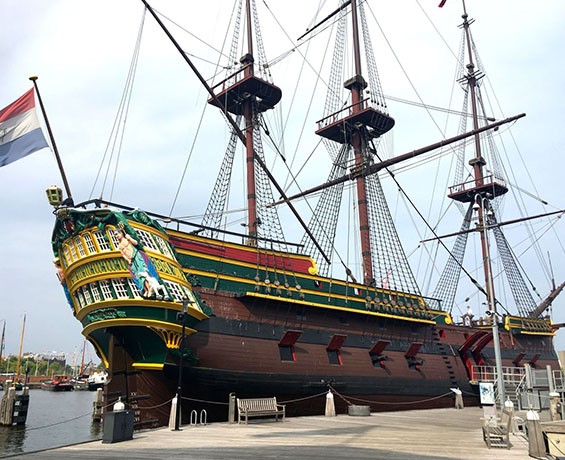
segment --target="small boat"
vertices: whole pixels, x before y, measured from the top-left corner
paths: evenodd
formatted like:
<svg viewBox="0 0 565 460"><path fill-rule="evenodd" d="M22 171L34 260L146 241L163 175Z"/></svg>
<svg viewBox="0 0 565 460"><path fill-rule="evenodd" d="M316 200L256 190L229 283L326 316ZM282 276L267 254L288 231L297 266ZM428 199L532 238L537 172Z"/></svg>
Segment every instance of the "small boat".
<svg viewBox="0 0 565 460"><path fill-rule="evenodd" d="M83 391L89 389L89 387L87 379L81 378L74 378L70 381L73 385L75 390Z"/></svg>
<svg viewBox="0 0 565 460"><path fill-rule="evenodd" d="M51 391L63 392L64 391L70 391L74 390L74 386L71 380L68 376L55 376L50 380L46 380L42 382L41 387L43 389Z"/></svg>
<svg viewBox="0 0 565 460"><path fill-rule="evenodd" d="M88 377L88 390L95 391L100 388L104 387L108 380L108 375L106 371L96 371Z"/></svg>

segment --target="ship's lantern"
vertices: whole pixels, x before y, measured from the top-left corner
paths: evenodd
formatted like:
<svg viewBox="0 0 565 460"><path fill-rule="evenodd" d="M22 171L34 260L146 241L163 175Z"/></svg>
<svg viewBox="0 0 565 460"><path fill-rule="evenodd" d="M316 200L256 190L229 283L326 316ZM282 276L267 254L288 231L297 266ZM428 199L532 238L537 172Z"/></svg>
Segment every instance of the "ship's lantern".
<svg viewBox="0 0 565 460"><path fill-rule="evenodd" d="M46 191L47 197L50 205L57 207L61 205L62 203L63 198L62 189L56 186L51 186L46 189Z"/></svg>

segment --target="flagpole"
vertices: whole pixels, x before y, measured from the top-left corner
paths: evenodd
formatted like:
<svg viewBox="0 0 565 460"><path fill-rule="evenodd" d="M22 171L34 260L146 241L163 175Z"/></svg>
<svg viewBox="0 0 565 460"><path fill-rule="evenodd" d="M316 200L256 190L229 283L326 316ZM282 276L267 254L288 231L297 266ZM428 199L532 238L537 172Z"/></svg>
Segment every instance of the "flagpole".
<svg viewBox="0 0 565 460"><path fill-rule="evenodd" d="M50 125L36 81L39 78L36 76L28 77L33 83L38 99L43 117L45 121L49 136L57 162L62 178L67 196L70 203L72 207L72 195L70 189L62 163L56 144Z"/></svg>

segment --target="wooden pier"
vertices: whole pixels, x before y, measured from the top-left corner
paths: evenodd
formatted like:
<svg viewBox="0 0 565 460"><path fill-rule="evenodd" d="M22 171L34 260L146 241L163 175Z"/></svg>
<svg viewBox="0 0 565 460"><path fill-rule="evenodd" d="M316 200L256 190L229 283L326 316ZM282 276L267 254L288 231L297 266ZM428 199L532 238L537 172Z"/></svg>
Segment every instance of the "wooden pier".
<svg viewBox="0 0 565 460"><path fill-rule="evenodd" d="M15 387L11 386L8 380L0 405L0 425L4 426L25 425L26 421L29 404L29 387L24 387L20 393L17 392Z"/></svg>
<svg viewBox="0 0 565 460"><path fill-rule="evenodd" d="M176 458L206 460L237 459L250 460L270 458L281 460L313 459L324 460L362 459L413 460L427 460L528 459L528 441L521 435L511 435L511 449L495 448L488 449L482 437L482 409L477 407L467 407L461 410L445 409L374 413L369 416L356 416L340 415L336 417L315 416L287 418L285 422L270 420L255 420L246 425L219 423L207 425L183 426L181 431L174 431L168 428L135 432L132 440L110 444L96 441L19 456L25 459L51 459L74 460L130 458L134 459Z"/></svg>

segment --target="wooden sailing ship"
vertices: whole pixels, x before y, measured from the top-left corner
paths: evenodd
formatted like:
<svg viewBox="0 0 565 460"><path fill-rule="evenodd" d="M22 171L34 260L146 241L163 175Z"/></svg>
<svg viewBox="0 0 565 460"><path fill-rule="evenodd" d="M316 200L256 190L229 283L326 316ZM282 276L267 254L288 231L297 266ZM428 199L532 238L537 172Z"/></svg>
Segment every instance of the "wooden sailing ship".
<svg viewBox="0 0 565 460"><path fill-rule="evenodd" d="M524 366L559 368L552 340L555 331L545 311L564 285L557 286L542 303L533 302L496 218L497 204L509 188L500 174L486 174L487 157L480 146L493 130L521 116L495 122L485 120L477 106L480 75L469 50L461 80L467 90L473 127L464 133L392 159L379 159L379 142L396 123L389 114L376 69L363 1L345 0L319 24L335 23L340 47L349 22L353 44L353 74L342 82L343 52L335 52L325 111L315 130L329 151L333 165L326 182L298 195L320 191L319 202L307 225L287 194L268 167L263 148L266 114L278 105L283 91L273 83L265 60L254 0L245 0L236 9L236 24L246 23L244 56L238 56L237 33L227 61L239 63L218 83L211 85L198 73L209 94L209 104L219 109L227 120L231 135L224 160L201 223L95 199L75 204L67 184L65 201L59 188L47 190L57 216L52 241L59 278L74 314L111 375L105 391L109 400L119 396L136 412L140 425L165 425L181 371L183 412L204 408L216 418L226 417L230 392L240 397L277 396L279 401L288 401L288 414L322 413L325 401L319 397L329 390L337 394L338 411L353 403L368 404L374 410L452 406L451 387L462 390L468 403L477 403L477 368L497 364L499 378L504 366L519 375ZM463 139L474 139L471 179L461 177L450 190L450 198L466 207L464 222L437 288L429 297L422 294L402 247L377 174L396 164L453 143L463 149ZM474 231L480 234L485 282L474 281L487 300L489 317L478 321L469 314L463 323L453 313L467 236ZM337 224L345 183L354 183L360 244L360 274L335 255ZM236 149L242 142L246 168L246 233L227 231L221 221L228 209L228 187ZM494 288L488 235L493 235L511 274L517 314L502 313ZM270 182L281 197L278 204L289 208L304 229L304 238L296 245L285 239ZM152 8L143 2L191 67L197 70ZM465 11L462 30L471 44L470 22ZM344 276L333 276L335 263L344 265Z"/></svg>

